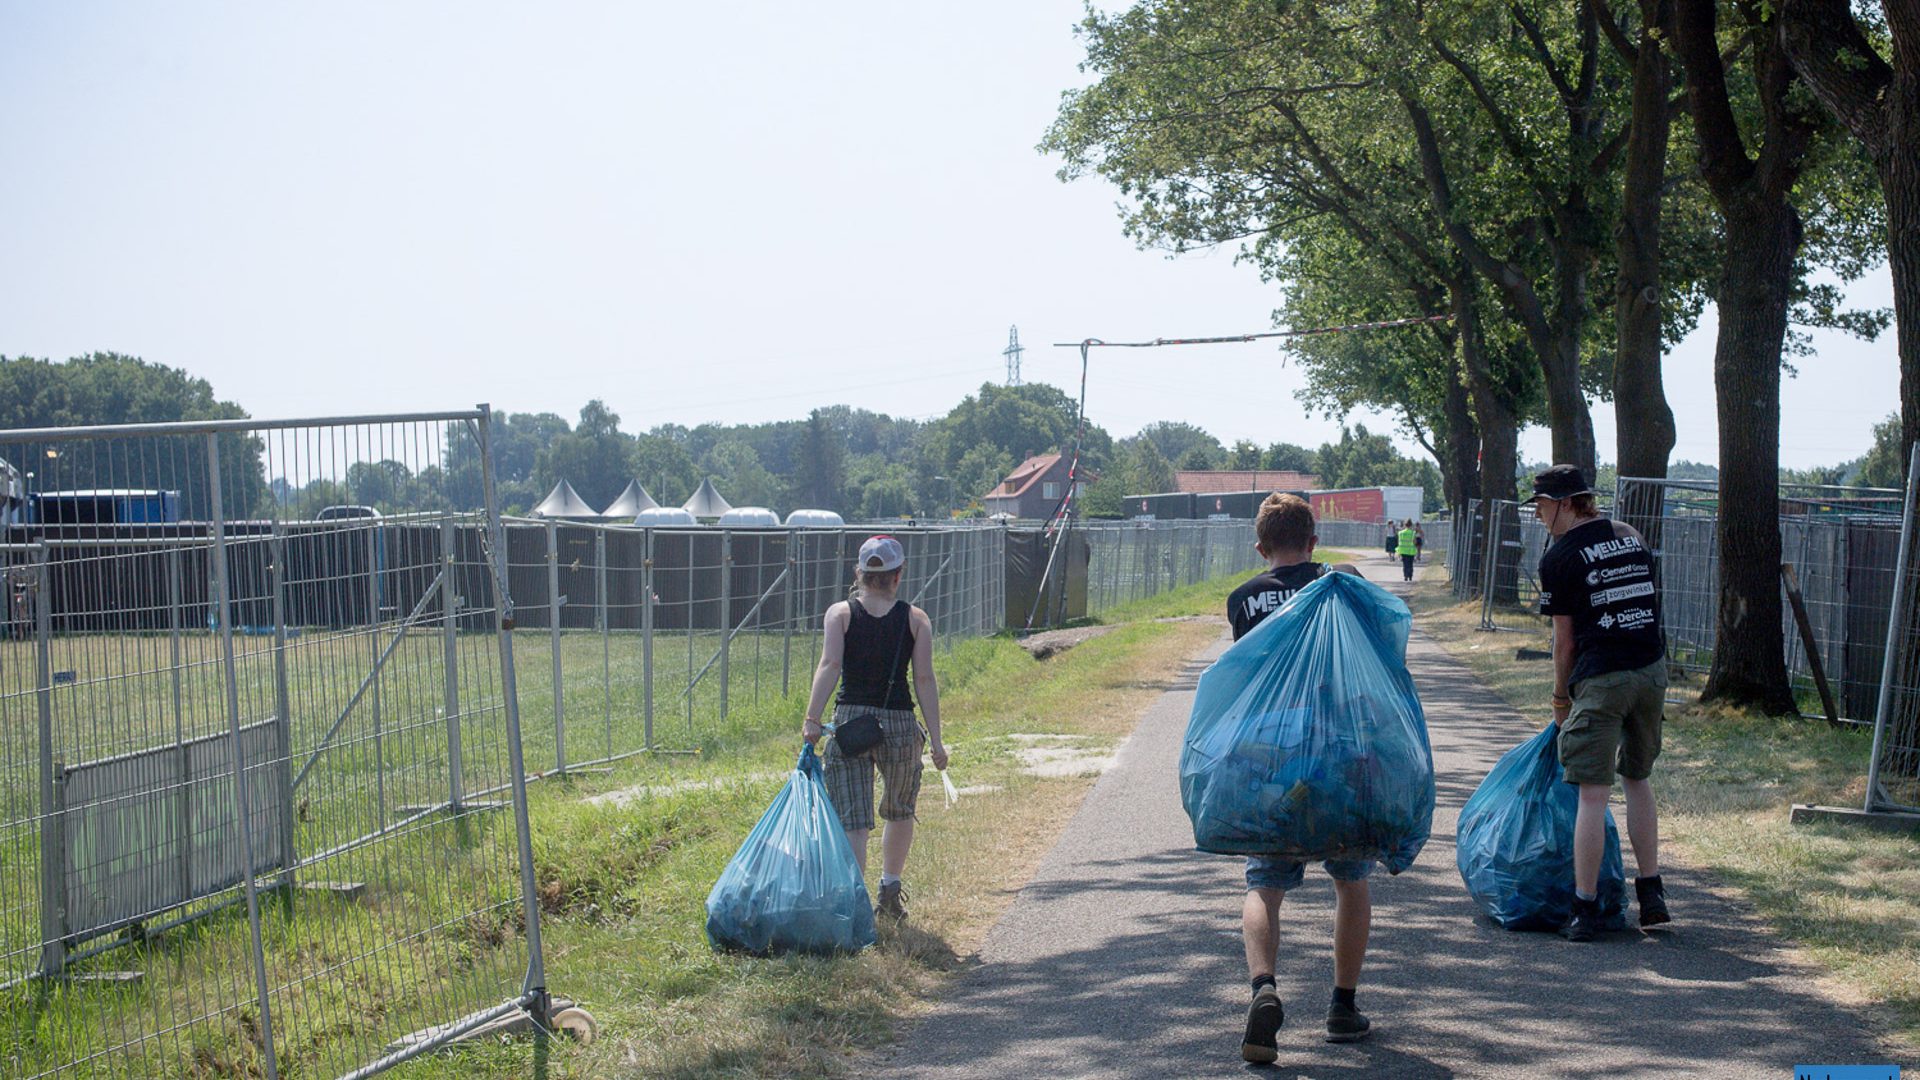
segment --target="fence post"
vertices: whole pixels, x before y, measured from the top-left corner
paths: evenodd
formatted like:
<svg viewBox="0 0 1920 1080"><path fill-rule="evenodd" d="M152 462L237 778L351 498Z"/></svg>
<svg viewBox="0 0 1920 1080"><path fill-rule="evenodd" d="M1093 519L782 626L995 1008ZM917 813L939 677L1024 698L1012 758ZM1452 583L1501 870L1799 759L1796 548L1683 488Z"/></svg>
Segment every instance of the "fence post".
<svg viewBox="0 0 1920 1080"><path fill-rule="evenodd" d="M562 600L559 590L559 576L557 538L557 522L550 518L546 522L548 599L549 603L549 630L556 771L564 775L566 768L563 667L560 624L561 620Z"/></svg>
<svg viewBox="0 0 1920 1080"><path fill-rule="evenodd" d="M63 972L65 960L65 907L63 863L64 836L58 807L52 721L51 584L47 549L43 542L34 548L33 597L36 641L36 693L39 761L41 868L40 897L41 973L56 976Z"/></svg>
<svg viewBox="0 0 1920 1080"><path fill-rule="evenodd" d="M606 531L603 526L594 529L596 572L596 624L602 639L603 651L602 682L605 737L601 757L609 758L613 757L613 725L611 691L611 657L610 652L611 630L607 592L608 576Z"/></svg>
<svg viewBox="0 0 1920 1080"><path fill-rule="evenodd" d="M642 642L643 716L645 748L649 751L653 750L654 690L654 632L655 610L654 565L654 531L650 528L643 531L643 565Z"/></svg>
<svg viewBox="0 0 1920 1080"><path fill-rule="evenodd" d="M1920 496L1920 442L1916 442L1910 456L1902 518L1902 526L1894 575L1893 589L1875 718L1874 735L1868 773L1864 809L1871 813L1878 802L1880 762L1892 701L1895 658L1905 617L1905 602L1907 595L1907 569L1916 524L1915 513L1916 501Z"/></svg>
<svg viewBox="0 0 1920 1080"><path fill-rule="evenodd" d="M1500 503L1495 501L1488 504L1491 508L1487 514L1486 544L1482 564L1481 584L1482 594L1482 630L1492 630L1491 613L1493 594L1498 576Z"/></svg>
<svg viewBox="0 0 1920 1080"><path fill-rule="evenodd" d="M283 524L276 519L272 524L271 549L271 585L273 592L275 707L277 722L275 727L277 770L280 774L281 814L281 887L290 888L293 883L293 868L296 863L294 821L292 810L292 766L291 705L287 665L287 624L285 600L286 572L286 544Z"/></svg>
<svg viewBox="0 0 1920 1080"><path fill-rule="evenodd" d="M731 613L732 529L722 531L722 549L720 558L721 574L721 588L719 629L721 633L720 656L720 718L724 721L728 716L730 700L730 646L732 625Z"/></svg>
<svg viewBox="0 0 1920 1080"><path fill-rule="evenodd" d="M782 630L782 676L781 691L783 698L790 693L791 646L794 623L798 616L795 604L796 589L793 575L797 572L797 563L794 556L798 535L796 530L789 530L787 550L787 561L789 573L783 605L784 615Z"/></svg>
<svg viewBox="0 0 1920 1080"><path fill-rule="evenodd" d="M381 543L378 524L371 524L367 531L367 548L368 568L367 591L369 612L368 633L373 664L369 703L372 727L375 770L376 810L375 829L385 829L388 818L384 789L384 747L381 685L384 672L379 631L381 606L379 567Z"/></svg>
<svg viewBox="0 0 1920 1080"><path fill-rule="evenodd" d="M460 701L459 697L457 629L458 599L456 595L457 535L453 517L443 518L440 532L442 573L441 593L443 620L443 687L449 768L449 808L452 813L461 813L464 799Z"/></svg>
<svg viewBox="0 0 1920 1080"><path fill-rule="evenodd" d="M535 1022L545 1027L550 1021L528 809L525 768L513 657L511 599L507 591L508 570L504 530L499 517L490 435L490 409L483 404L478 425L487 531L492 540L492 559L496 606L495 627L501 662L502 696L508 731L509 770L521 881L521 898L528 951L528 967L521 994Z"/></svg>
<svg viewBox="0 0 1920 1080"><path fill-rule="evenodd" d="M252 805L242 749L239 693L232 628L232 618L218 432L206 433L207 466L210 485L210 517L214 536L211 589L220 642L222 670L228 720L235 807L243 853L242 877L246 903L256 987L263 1064L267 1080L277 1080L278 1073L269 984L266 969L255 872ZM384 811L379 823L384 827Z"/></svg>
<svg viewBox="0 0 1920 1080"><path fill-rule="evenodd" d="M178 792L176 822L181 896L191 895L192 838L191 831L191 800L187 795L192 782L184 735L184 711L182 675L185 668L182 654L181 583L180 547L171 544L167 549L168 567L168 601L172 700L174 721Z"/></svg>

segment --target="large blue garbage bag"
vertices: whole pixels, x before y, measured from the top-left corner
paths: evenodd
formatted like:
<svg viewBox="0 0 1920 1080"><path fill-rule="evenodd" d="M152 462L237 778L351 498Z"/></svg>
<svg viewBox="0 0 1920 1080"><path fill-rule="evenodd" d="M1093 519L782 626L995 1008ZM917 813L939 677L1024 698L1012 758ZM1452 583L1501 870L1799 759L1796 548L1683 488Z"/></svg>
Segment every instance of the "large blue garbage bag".
<svg viewBox="0 0 1920 1080"><path fill-rule="evenodd" d="M1563 926L1571 919L1574 896L1573 834L1578 805L1578 788L1565 782L1557 754L1557 729L1552 726L1503 755L1460 812L1457 828L1457 864L1468 891L1490 916L1509 930L1551 930ZM1603 928L1620 929L1625 927L1625 882L1620 842L1611 811L1605 818L1606 839L1598 888Z"/></svg>
<svg viewBox="0 0 1920 1080"><path fill-rule="evenodd" d="M822 766L810 743L804 747L792 775L722 872L707 900L707 934L714 947L756 953L857 951L875 942L874 913L856 858L825 787Z"/></svg>
<svg viewBox="0 0 1920 1080"><path fill-rule="evenodd" d="M1180 763L1182 795L1199 850L1224 854L1254 854L1303 860L1374 859L1396 874L1411 865L1429 836L1436 794L1431 752L1422 709L1404 658L1412 618L1405 604L1381 588L1352 575L1330 572L1307 586L1230 648L1200 678Z"/></svg>

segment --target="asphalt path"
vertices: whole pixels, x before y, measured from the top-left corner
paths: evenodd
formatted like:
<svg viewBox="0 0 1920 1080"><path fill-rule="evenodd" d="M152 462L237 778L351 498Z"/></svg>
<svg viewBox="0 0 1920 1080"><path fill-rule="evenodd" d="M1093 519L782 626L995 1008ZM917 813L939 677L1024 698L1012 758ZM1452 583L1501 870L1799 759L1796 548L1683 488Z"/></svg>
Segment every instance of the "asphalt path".
<svg viewBox="0 0 1920 1080"><path fill-rule="evenodd" d="M1196 853L1178 794L1177 759L1196 677L1227 644L1224 636L1170 681L983 946L978 964L950 983L928 1018L902 1033L893 1048L859 1064L861 1075L927 1078L1280 1076L1285 1077L1790 1077L1795 1064L1887 1061L1861 1017L1815 990L1816 976L1746 912L1705 888L1698 875L1670 862L1663 869L1676 922L1656 932L1624 931L1581 946L1548 934L1506 932L1477 912L1455 868L1454 831L1458 810L1501 753L1534 733L1534 727L1416 629L1408 660L1425 707L1439 780L1433 836L1414 867L1395 877L1375 872L1373 937L1357 1001L1376 1029L1367 1041L1341 1046L1322 1041L1331 977L1332 888L1318 866L1284 902L1278 982L1288 1011L1277 1066L1246 1066L1237 1053L1249 995L1239 930L1243 881L1240 860ZM1375 557L1362 566L1369 576L1398 590L1399 568Z"/></svg>

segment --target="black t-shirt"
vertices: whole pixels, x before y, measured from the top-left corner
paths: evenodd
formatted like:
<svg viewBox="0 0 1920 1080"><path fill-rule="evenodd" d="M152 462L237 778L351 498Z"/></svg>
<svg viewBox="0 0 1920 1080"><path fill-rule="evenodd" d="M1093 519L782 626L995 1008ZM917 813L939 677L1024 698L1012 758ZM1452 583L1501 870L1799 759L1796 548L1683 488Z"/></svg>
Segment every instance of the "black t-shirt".
<svg viewBox="0 0 1920 1080"><path fill-rule="evenodd" d="M1320 576L1324 569L1322 564L1306 562L1266 570L1235 589L1228 599L1228 617L1232 626L1233 638L1237 641L1272 613L1279 610L1294 594Z"/></svg>
<svg viewBox="0 0 1920 1080"><path fill-rule="evenodd" d="M1544 552L1539 567L1542 615L1571 617L1575 650L1570 684L1600 674L1644 667L1662 658L1665 652L1651 555L1638 531L1624 524L1601 518L1573 527Z"/></svg>

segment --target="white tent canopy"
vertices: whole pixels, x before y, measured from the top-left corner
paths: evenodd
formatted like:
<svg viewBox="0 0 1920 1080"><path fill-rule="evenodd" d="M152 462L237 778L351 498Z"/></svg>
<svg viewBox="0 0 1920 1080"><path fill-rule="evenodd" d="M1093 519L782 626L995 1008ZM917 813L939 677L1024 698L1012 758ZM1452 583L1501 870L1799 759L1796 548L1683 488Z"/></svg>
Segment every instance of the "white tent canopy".
<svg viewBox="0 0 1920 1080"><path fill-rule="evenodd" d="M646 527L687 526L697 525L697 521L692 514L683 508L655 506L638 512L633 521L634 526Z"/></svg>
<svg viewBox="0 0 1920 1080"><path fill-rule="evenodd" d="M797 509L789 513L785 523L788 527L822 528L836 528L843 527L845 523L841 515L830 510L812 509Z"/></svg>
<svg viewBox="0 0 1920 1080"><path fill-rule="evenodd" d="M682 507L698 518L718 518L733 507L716 491L711 478L707 478Z"/></svg>
<svg viewBox="0 0 1920 1080"><path fill-rule="evenodd" d="M603 518L629 521L642 511L654 508L659 505L636 478L626 488L601 514Z"/></svg>
<svg viewBox="0 0 1920 1080"><path fill-rule="evenodd" d="M781 523L778 515L768 508L760 507L732 507L721 515L718 522L721 526L744 527L779 527Z"/></svg>
<svg viewBox="0 0 1920 1080"><path fill-rule="evenodd" d="M599 514L579 496L567 480L561 479L545 499L530 511L530 516L563 519L598 519Z"/></svg>

